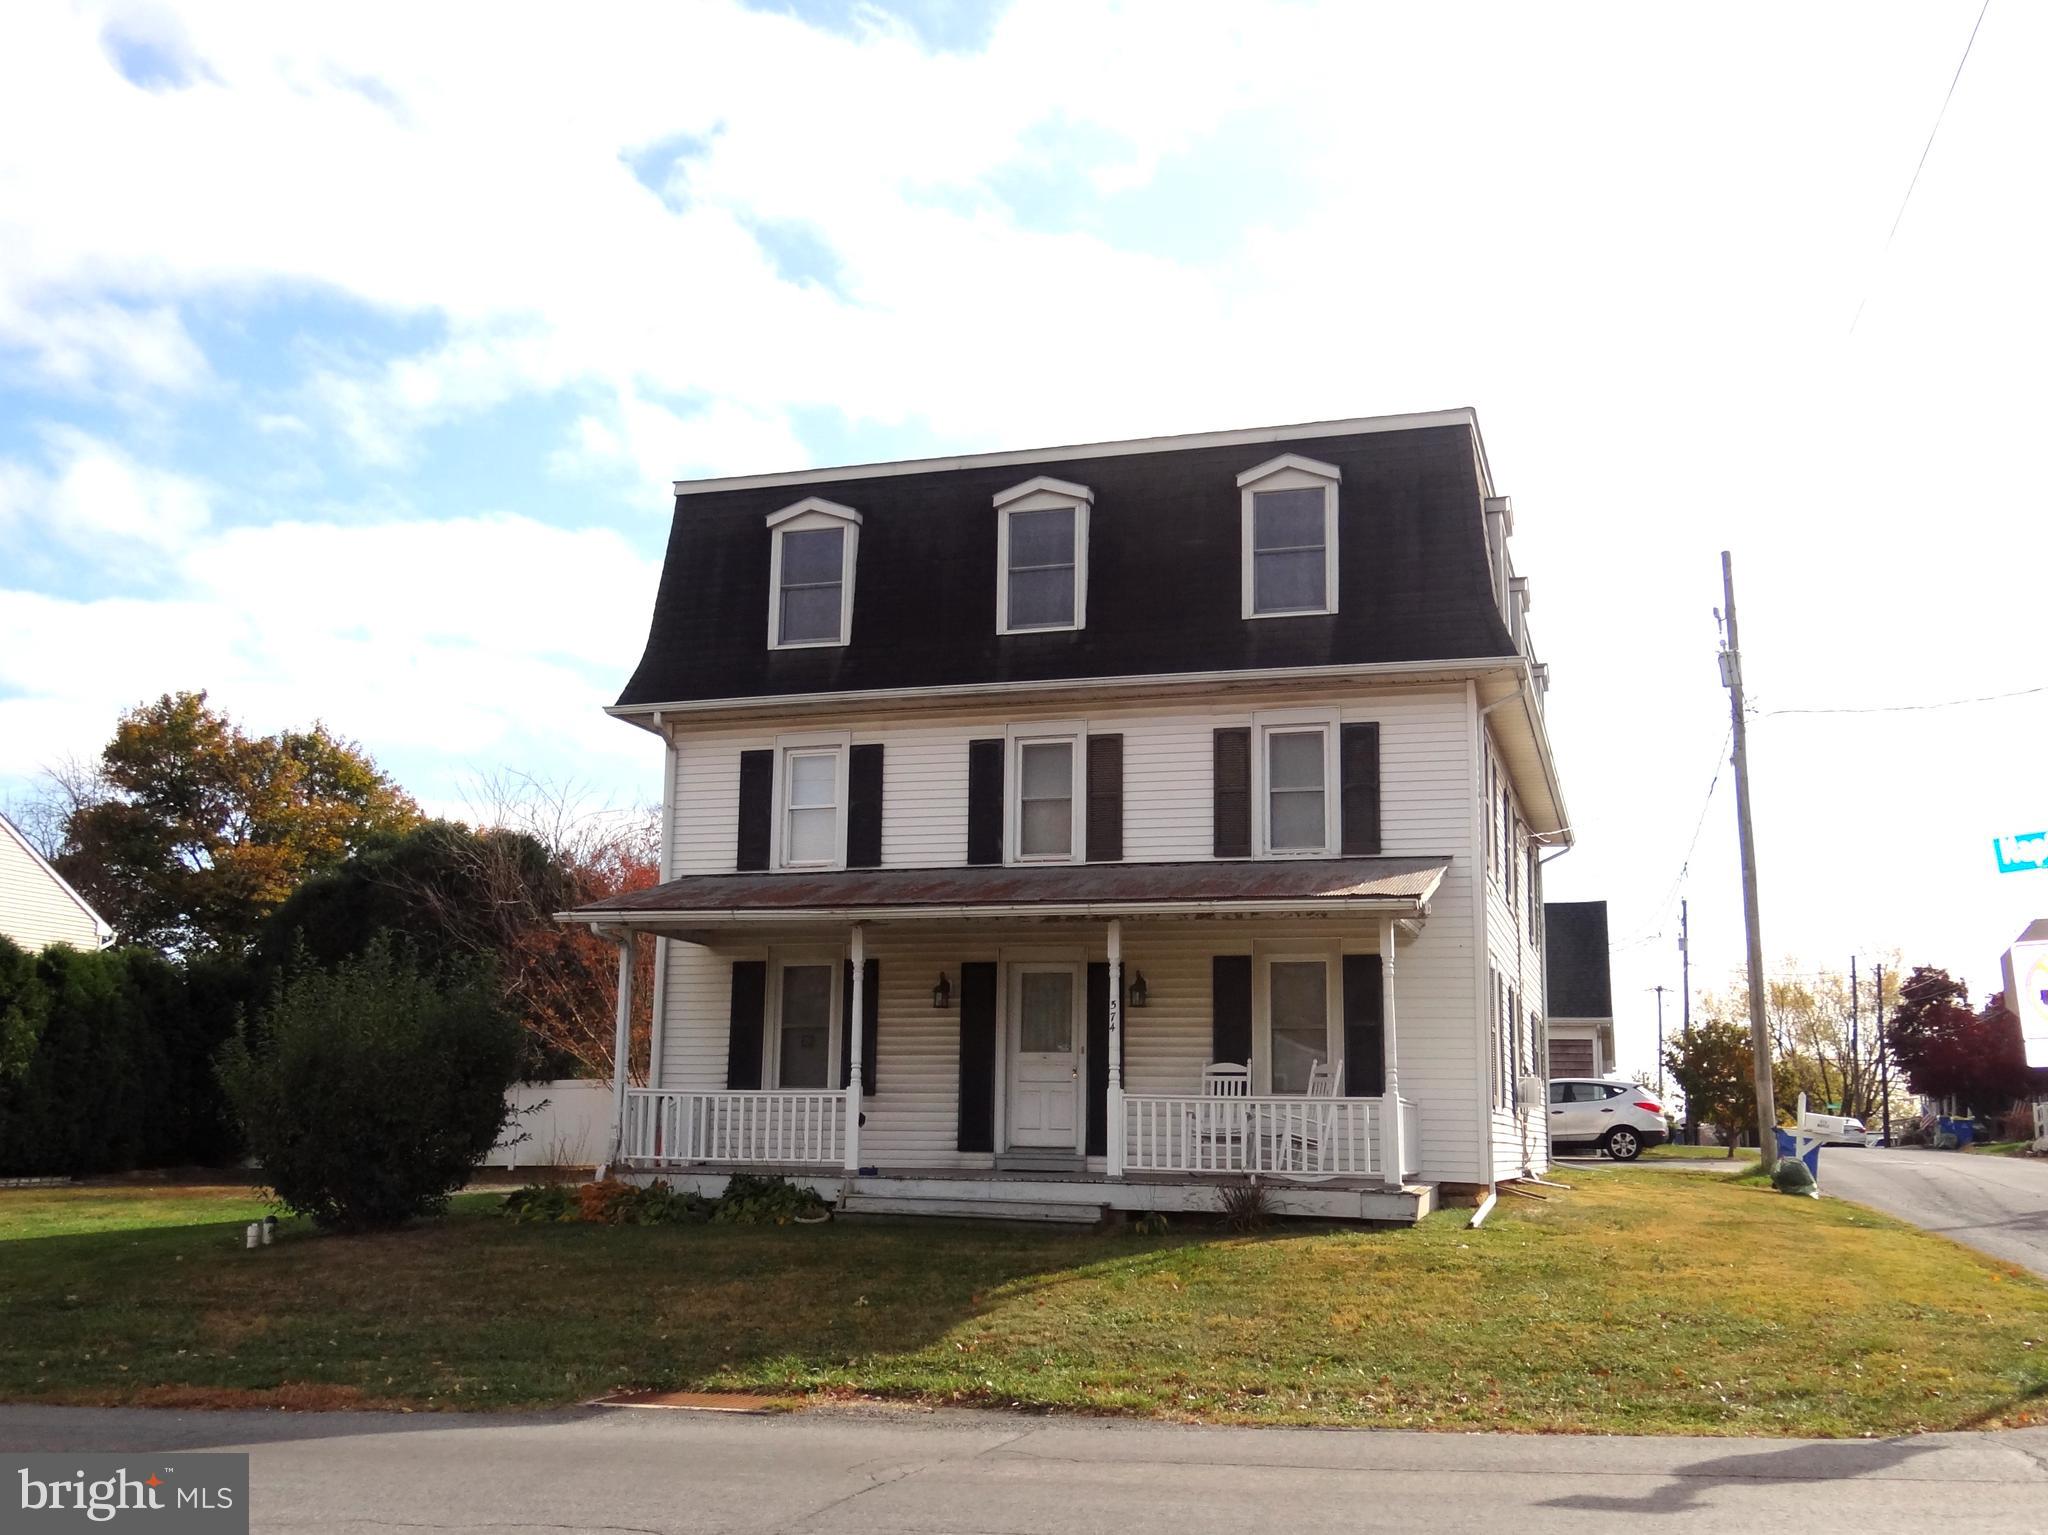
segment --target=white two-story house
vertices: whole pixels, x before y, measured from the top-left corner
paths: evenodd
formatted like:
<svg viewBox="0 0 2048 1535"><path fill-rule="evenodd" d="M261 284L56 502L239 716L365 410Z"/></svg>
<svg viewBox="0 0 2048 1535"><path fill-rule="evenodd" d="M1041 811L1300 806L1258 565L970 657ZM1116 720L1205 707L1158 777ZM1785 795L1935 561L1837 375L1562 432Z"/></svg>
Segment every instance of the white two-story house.
<svg viewBox="0 0 2048 1535"><path fill-rule="evenodd" d="M651 1062L645 1083L616 1082L612 1169L715 1191L733 1170L773 1170L808 1181L848 1209L1088 1217L1113 1210L1214 1208L1219 1184L1258 1176L1283 1211L1382 1220L1415 1220L1448 1185L1465 1192L1543 1167L1541 857L1571 838L1542 714L1547 678L1528 641L1528 585L1510 563L1510 502L1496 495L1474 413L1460 410L677 483L673 530L646 653L613 713L665 742L664 865L658 887L563 915L657 950Z"/></svg>

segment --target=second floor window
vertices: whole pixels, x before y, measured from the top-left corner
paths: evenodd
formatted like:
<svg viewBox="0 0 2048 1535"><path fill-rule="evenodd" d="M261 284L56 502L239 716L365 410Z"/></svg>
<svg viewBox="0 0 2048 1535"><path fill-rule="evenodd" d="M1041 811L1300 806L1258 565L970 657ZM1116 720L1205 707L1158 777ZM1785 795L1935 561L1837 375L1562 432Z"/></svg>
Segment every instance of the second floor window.
<svg viewBox="0 0 2048 1535"><path fill-rule="evenodd" d="M782 862L789 866L830 866L838 861L839 829L839 754L835 751L790 751L785 758L786 815Z"/></svg>
<svg viewBox="0 0 2048 1535"><path fill-rule="evenodd" d="M1071 739L1020 741L1017 747L1017 777L1018 789L1016 857L1021 860L1071 860L1074 856L1074 813L1075 745Z"/></svg>
<svg viewBox="0 0 2048 1535"><path fill-rule="evenodd" d="M1265 736L1266 753L1267 849L1275 853L1323 853L1328 845L1326 775L1327 735L1323 728L1295 729L1270 729Z"/></svg>
<svg viewBox="0 0 2048 1535"><path fill-rule="evenodd" d="M772 538L769 643L771 649L846 645L850 637L855 563L860 517L854 510L812 497L768 518Z"/></svg>

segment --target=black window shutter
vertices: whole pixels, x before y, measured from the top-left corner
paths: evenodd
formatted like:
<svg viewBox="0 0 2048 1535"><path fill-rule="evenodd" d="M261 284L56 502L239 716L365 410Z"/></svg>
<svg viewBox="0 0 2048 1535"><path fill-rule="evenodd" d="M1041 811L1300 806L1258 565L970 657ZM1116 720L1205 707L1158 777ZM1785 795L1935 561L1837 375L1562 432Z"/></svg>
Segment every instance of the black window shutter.
<svg viewBox="0 0 2048 1535"><path fill-rule="evenodd" d="M959 1015L959 1095L957 1149L963 1152L993 1152L994 1077L996 1040L997 965L991 962L963 962L961 968Z"/></svg>
<svg viewBox="0 0 2048 1535"><path fill-rule="evenodd" d="M1379 725L1375 723L1345 723L1340 729L1340 759L1342 831L1341 846L1344 856L1376 856L1381 850Z"/></svg>
<svg viewBox="0 0 2048 1535"><path fill-rule="evenodd" d="M1087 1113L1085 1151L1089 1155L1105 1155L1107 1138L1107 1104L1109 1035L1109 965L1092 961L1087 967L1086 994Z"/></svg>
<svg viewBox="0 0 2048 1535"><path fill-rule="evenodd" d="M1213 737L1213 851L1216 858L1247 857L1251 856L1250 729L1245 727L1215 729Z"/></svg>
<svg viewBox="0 0 2048 1535"><path fill-rule="evenodd" d="M750 750L740 753L739 798L737 832L736 869L740 871L760 871L769 868L773 810L772 806L774 755L773 750Z"/></svg>
<svg viewBox="0 0 2048 1535"><path fill-rule="evenodd" d="M850 749L848 768L848 809L846 862L849 868L877 868L881 866L884 775L884 746L879 743L853 745Z"/></svg>
<svg viewBox="0 0 2048 1535"><path fill-rule="evenodd" d="M1250 1065L1252 1057L1252 960L1250 955L1217 955L1212 957L1212 1064L1228 1063Z"/></svg>
<svg viewBox="0 0 2048 1535"><path fill-rule="evenodd" d="M1086 832L1086 856L1089 862L1121 861L1123 854L1123 736L1119 734L1091 735L1087 739Z"/></svg>
<svg viewBox="0 0 2048 1535"><path fill-rule="evenodd" d="M872 1096L877 1090L878 1032L878 960L869 957L863 963L863 1032L862 1043L863 1097ZM853 1010L853 968L850 958L843 963L842 1029L842 1066L840 1086L846 1088L851 1082L851 1052L845 1047L851 1038Z"/></svg>
<svg viewBox="0 0 2048 1535"><path fill-rule="evenodd" d="M731 996L726 1086L732 1090L759 1090L763 1085L763 1063L767 965L764 960L734 961L731 967Z"/></svg>
<svg viewBox="0 0 2048 1535"><path fill-rule="evenodd" d="M967 861L971 865L1000 864L1003 860L1004 782L1005 741L1001 738L970 740L968 744L968 838Z"/></svg>
<svg viewBox="0 0 2048 1535"><path fill-rule="evenodd" d="M1383 969L1381 955L1344 955L1343 960L1343 1011L1345 1050L1345 1076L1344 1091L1347 1096L1379 1097L1385 1090Z"/></svg>

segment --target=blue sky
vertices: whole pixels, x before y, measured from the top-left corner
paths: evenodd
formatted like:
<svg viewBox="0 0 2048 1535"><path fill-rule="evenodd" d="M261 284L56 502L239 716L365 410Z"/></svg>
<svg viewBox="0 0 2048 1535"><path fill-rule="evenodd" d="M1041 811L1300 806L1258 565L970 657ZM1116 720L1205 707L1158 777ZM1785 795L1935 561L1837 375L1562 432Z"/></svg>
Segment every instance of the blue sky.
<svg viewBox="0 0 2048 1535"><path fill-rule="evenodd" d="M1884 707L2048 682L2030 573L2048 517L2032 450L2043 408L2043 12L1995 4L1897 237L1885 237L1976 12L1974 1L1797 6L1205 4L698 3L602 9L366 6L317 17L270 5L10 7L0 18L0 798L49 763L95 751L118 710L170 687L198 687L262 730L319 717L362 742L431 806L458 809L476 776L516 768L629 803L657 793L652 739L601 716L638 656L668 520L670 478L1470 404L1479 408L1556 682L1550 714L1581 845L1553 869L1551 894L1613 901L1625 1041L1646 1062L1651 984L1672 981L1676 896L1691 897L1699 968L1716 985L1740 955L1726 784L1699 819L1727 721L1713 661L1719 549L1734 548L1759 707ZM1755 744L1768 947L1794 969L1896 951L1990 981L2000 947L2048 903L2048 875L1996 876L1991 838L2048 825L2048 709L2037 699L1922 715L1764 715Z"/></svg>

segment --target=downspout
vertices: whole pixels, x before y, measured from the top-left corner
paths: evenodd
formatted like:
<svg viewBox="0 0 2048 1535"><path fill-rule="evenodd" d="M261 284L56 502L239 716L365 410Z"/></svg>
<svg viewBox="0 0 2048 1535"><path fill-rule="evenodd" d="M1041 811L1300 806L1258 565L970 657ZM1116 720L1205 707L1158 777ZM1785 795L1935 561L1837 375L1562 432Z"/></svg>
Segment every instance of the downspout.
<svg viewBox="0 0 2048 1535"><path fill-rule="evenodd" d="M653 994L650 999L650 1052L647 1070L647 1087L655 1090L662 1086L666 1012L671 938L656 934ZM663 884L673 877L673 854L676 752L673 734L659 710L653 718L663 738L663 792L660 825L660 845L657 851L657 879Z"/></svg>

